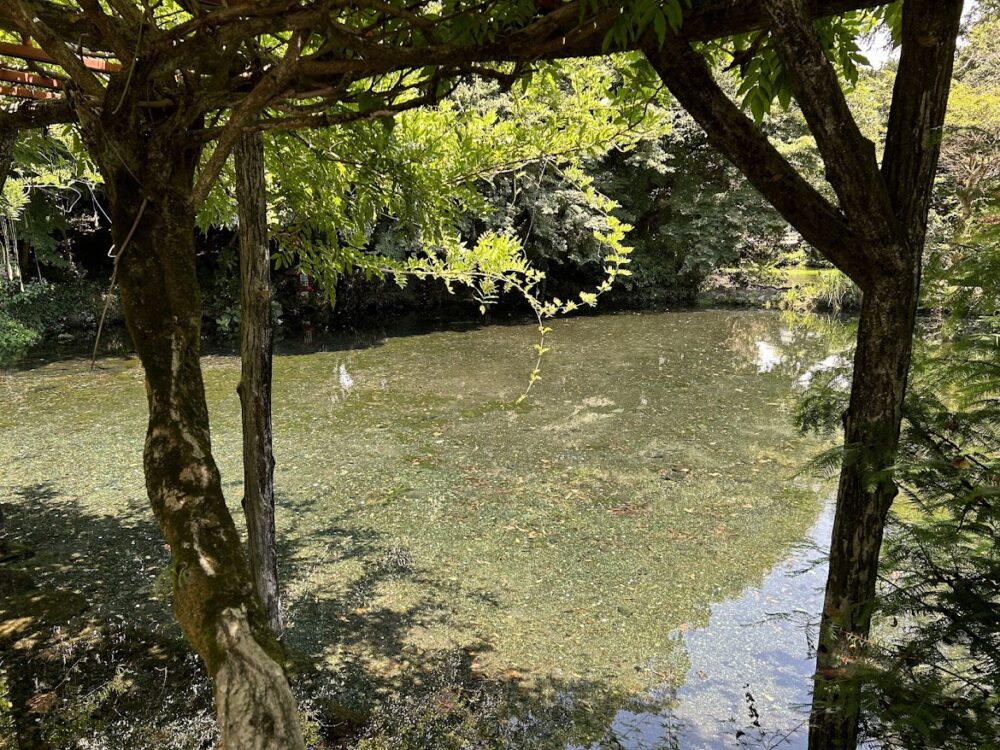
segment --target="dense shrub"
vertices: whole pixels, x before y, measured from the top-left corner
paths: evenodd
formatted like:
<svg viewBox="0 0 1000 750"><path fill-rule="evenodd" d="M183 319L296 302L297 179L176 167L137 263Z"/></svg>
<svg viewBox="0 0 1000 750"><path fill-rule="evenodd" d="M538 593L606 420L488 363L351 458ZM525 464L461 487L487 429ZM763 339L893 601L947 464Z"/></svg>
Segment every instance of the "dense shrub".
<svg viewBox="0 0 1000 750"><path fill-rule="evenodd" d="M0 364L4 364L11 360L36 343L39 339L38 332L5 315L0 312Z"/></svg>
<svg viewBox="0 0 1000 750"><path fill-rule="evenodd" d="M62 334L70 334L95 331L105 304L107 288L104 283L79 279L70 282L56 283L38 282L27 284L21 292L14 284L0 285L0 314L35 332L40 339L52 338ZM115 297L109 307L107 323L121 322L120 307Z"/></svg>
<svg viewBox="0 0 1000 750"><path fill-rule="evenodd" d="M833 312L855 311L860 308L861 294L860 289L845 275L836 269L818 269L810 271L808 279L800 283L795 283L783 294L780 304L782 308L800 312L814 312L818 311Z"/></svg>

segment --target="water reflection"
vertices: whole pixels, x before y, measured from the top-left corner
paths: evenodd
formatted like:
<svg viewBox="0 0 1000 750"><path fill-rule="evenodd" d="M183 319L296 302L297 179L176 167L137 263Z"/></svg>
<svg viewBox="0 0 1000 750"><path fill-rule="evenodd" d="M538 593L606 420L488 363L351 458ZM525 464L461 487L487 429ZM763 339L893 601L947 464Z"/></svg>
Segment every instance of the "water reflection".
<svg viewBox="0 0 1000 750"><path fill-rule="evenodd" d="M821 606L826 573L825 562L833 519L833 502L828 502L805 538L788 557L766 574L760 585L747 587L739 596L713 604L707 625L681 634L691 664L683 684L678 689L668 686L650 691L648 701L665 706L660 710L619 709L609 726L613 742L625 750L711 750L724 747L776 748L807 750L807 730L816 618ZM610 746L605 742L594 742L589 750ZM581 745L570 745L571 750L581 750Z"/></svg>
<svg viewBox="0 0 1000 750"><path fill-rule="evenodd" d="M767 341L763 340L756 341L757 350L756 365L758 373L765 373L773 371L776 367L782 363L783 358L776 347ZM782 334L787 333L783 329Z"/></svg>

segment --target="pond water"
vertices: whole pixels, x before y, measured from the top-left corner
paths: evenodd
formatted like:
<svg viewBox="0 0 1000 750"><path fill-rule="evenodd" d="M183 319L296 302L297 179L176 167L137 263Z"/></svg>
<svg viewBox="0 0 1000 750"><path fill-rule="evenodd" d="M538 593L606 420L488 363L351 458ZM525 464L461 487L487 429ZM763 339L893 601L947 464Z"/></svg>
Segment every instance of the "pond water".
<svg viewBox="0 0 1000 750"><path fill-rule="evenodd" d="M831 363L851 333L836 322L795 322L768 312L691 311L582 317L556 322L539 381L525 403L512 405L526 385L538 332L530 325L458 325L423 331L366 333L301 347L285 346L274 363L274 422L279 541L290 647L325 663L336 700L376 712L404 695L441 697L441 690L482 691L500 686L516 707L502 721L488 714L498 738L486 747L778 747L804 718L795 706L808 701L810 663L804 621L816 618L823 569L792 576L816 555L796 545L827 541L829 485L799 471L821 446L795 432L791 416L798 381ZM164 568L168 559L146 503L141 470L145 404L141 370L133 358L107 358L92 372L82 359L51 362L7 373L0 382L0 487L13 533L38 550L29 567L44 581L81 590L100 612L173 633ZM237 357L220 355L203 358L217 456L232 511L238 515L241 483ZM758 728L749 717L748 695L761 720Z"/></svg>

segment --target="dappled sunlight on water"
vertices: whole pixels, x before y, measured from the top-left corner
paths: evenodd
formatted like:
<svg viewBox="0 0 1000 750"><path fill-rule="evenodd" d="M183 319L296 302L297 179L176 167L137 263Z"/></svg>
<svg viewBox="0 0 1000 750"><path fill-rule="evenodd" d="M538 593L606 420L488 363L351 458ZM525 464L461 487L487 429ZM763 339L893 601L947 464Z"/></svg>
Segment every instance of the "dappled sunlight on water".
<svg viewBox="0 0 1000 750"><path fill-rule="evenodd" d="M562 701L573 710L544 746L608 744L632 721L635 740L618 740L628 748L670 746L656 723L692 726L678 735L686 748L700 732L733 739L747 724L743 685L749 683L765 726L787 727L789 702L802 700L802 672L781 666L804 653L805 644L785 635L786 622L733 631L738 616L816 610L807 586L785 582L769 594L774 569L814 525L829 487L796 473L819 446L794 432L790 414L797 379L837 350L843 331L833 322L801 330L771 313L701 311L584 317L556 322L540 380L527 403L512 405L527 383L537 333L533 325L460 326L402 336L363 335L286 349L274 362L274 428L279 541L291 646L327 663L339 699L366 709L420 684L441 653L459 653L467 680L513 684L526 701ZM168 559L146 506L141 469L145 400L140 369L133 360L106 359L93 374L81 361L58 362L7 374L0 385L6 407L0 417L1 485L15 531L39 549L32 565L39 576L78 588L100 607L168 632L173 628L162 571ZM241 480L237 358L219 355L203 359L217 457L232 511L239 514Z"/></svg>

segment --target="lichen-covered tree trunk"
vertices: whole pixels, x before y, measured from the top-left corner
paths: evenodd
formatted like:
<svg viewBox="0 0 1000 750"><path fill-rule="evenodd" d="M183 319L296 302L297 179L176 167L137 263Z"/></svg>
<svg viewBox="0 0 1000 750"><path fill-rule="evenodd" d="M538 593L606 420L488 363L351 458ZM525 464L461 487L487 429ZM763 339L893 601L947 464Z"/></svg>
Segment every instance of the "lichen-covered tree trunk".
<svg viewBox="0 0 1000 750"><path fill-rule="evenodd" d="M703 58L683 39L669 35L663 45L650 40L646 54L670 91L705 130L709 138L806 239L862 288L863 296L850 403L845 422L845 447L830 554L830 571L821 623L809 750L855 750L858 734L860 683L852 668L869 634L878 578L878 561L886 519L897 490L891 478L899 437L919 289L921 257L962 8L962 0L906 0L903 6L902 46L882 162L877 163L875 147L859 131L803 0L770 0L765 7L771 19L770 31L794 93L822 155L828 181L839 199L834 206L805 180L717 85Z"/></svg>
<svg viewBox="0 0 1000 750"><path fill-rule="evenodd" d="M280 646L269 629L257 598L237 530L223 496L219 472L211 452L209 421L199 357L201 306L195 270L194 223L191 190L199 149L186 147L184 141L146 139L129 141L124 134L113 148L100 148L100 163L109 195L113 237L122 254L118 272L124 315L145 372L149 419L144 451L144 470L149 501L170 548L173 571L174 609L185 636L203 660L212 678L223 747L233 749L304 748L295 702L282 668ZM129 154L132 168L123 167L118 154Z"/></svg>
<svg viewBox="0 0 1000 750"><path fill-rule="evenodd" d="M910 257L910 273L880 276L863 295L849 408L845 417L844 451L831 544L829 570L819 638L809 745L811 750L853 750L857 747L861 683L853 677L870 631L878 575L879 557L886 520L897 490L890 473L898 446L919 288L919 253L901 250L900 255Z"/></svg>
<svg viewBox="0 0 1000 750"><path fill-rule="evenodd" d="M263 138L258 132L240 136L234 151L239 222L241 301L241 378L238 390L242 408L244 486L243 507L247 525L250 567L255 588L271 628L280 637L283 629L277 564L271 414L273 326L271 315L272 290L270 274L271 267L267 228Z"/></svg>

